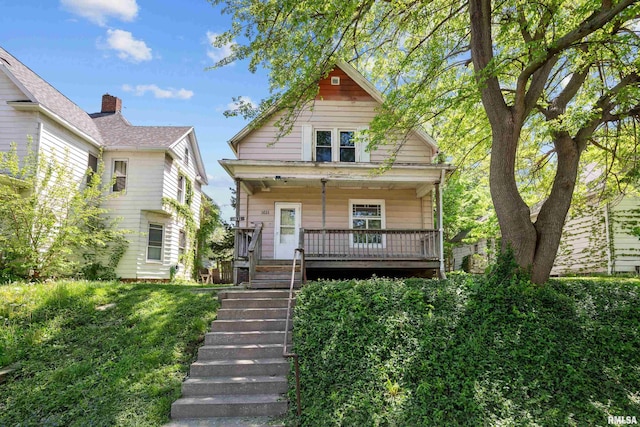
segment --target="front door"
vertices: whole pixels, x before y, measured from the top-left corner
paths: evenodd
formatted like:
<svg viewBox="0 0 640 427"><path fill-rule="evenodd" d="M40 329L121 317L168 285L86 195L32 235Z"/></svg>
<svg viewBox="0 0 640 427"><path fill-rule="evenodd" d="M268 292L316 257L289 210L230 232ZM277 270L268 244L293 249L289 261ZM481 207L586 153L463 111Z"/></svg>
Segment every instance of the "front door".
<svg viewBox="0 0 640 427"><path fill-rule="evenodd" d="M287 203L277 202L275 205L275 218L274 259L293 259L295 249L297 248L299 239L299 232L301 225L301 203Z"/></svg>

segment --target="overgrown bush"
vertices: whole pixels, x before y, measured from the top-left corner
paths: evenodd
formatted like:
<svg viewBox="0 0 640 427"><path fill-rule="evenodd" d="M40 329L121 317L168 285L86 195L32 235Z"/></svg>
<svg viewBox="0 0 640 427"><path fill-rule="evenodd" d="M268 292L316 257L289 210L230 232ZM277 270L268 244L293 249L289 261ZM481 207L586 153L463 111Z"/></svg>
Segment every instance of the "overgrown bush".
<svg viewBox="0 0 640 427"><path fill-rule="evenodd" d="M293 421L305 426L352 425L364 426L521 425L607 425L608 415L637 415L640 410L640 281L626 279L593 279L553 281L544 286L533 285L507 260L496 266L486 279L459 275L447 281L374 279L363 281L313 283L302 289L296 304L294 338L295 348L300 357L302 380L302 419Z"/></svg>

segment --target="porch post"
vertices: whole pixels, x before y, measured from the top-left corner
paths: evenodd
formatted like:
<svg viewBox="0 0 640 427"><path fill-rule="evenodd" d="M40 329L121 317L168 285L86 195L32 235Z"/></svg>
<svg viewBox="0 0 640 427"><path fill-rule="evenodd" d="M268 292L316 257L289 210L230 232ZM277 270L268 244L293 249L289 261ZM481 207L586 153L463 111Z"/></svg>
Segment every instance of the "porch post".
<svg viewBox="0 0 640 427"><path fill-rule="evenodd" d="M438 200L437 204L438 216L439 240L439 250L440 272L440 276L442 279L446 279L444 259L444 240L443 236L444 232L443 221L443 206L442 185L444 184L445 176L445 170L442 168L440 182L436 185L436 189Z"/></svg>
<svg viewBox="0 0 640 427"><path fill-rule="evenodd" d="M235 230L234 252L235 256L233 268L233 284L239 284L238 279L238 269L235 264L239 257L239 253L238 246L240 244L239 233L238 229L240 226L240 179L236 178L235 181L236 192L235 196L236 198L235 205L235 224L236 232Z"/></svg>
<svg viewBox="0 0 640 427"><path fill-rule="evenodd" d="M322 187L322 231L323 249L322 251L323 255L326 254L326 185L327 179L322 177L321 181Z"/></svg>

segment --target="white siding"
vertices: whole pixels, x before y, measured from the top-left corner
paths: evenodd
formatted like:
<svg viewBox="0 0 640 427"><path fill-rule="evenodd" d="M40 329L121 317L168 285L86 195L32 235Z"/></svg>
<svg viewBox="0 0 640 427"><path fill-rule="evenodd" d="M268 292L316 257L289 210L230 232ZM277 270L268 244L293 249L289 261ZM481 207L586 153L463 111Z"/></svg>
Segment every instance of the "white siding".
<svg viewBox="0 0 640 427"><path fill-rule="evenodd" d="M10 101L23 100L28 99L10 79L0 70L0 151L8 151L12 142L17 143L19 156L23 157L26 153L27 142L29 137L33 138L33 142L32 149L37 150L38 134L38 113L30 112L17 111L6 103Z"/></svg>
<svg viewBox="0 0 640 427"><path fill-rule="evenodd" d="M432 209L429 197L422 199L416 197L415 190L391 190L341 189L327 186L326 193L326 228L351 228L349 221L349 199L369 199L384 200L385 204L386 229L419 229L432 227L431 217L423 219L422 212ZM302 204L302 228L322 228L322 203L321 188L305 188L275 188L268 192L258 192L247 199L245 192L241 192L241 216L245 216L247 224L263 222L263 257L268 258L273 258L275 202L294 202Z"/></svg>
<svg viewBox="0 0 640 427"><path fill-rule="evenodd" d="M313 111L304 111L299 117L293 127L292 132L275 143L277 129L274 124L279 116L274 117L261 127L254 130L241 141L238 148L238 159L300 161L302 157L303 143L303 125L311 126L315 129L359 130L368 127L375 114L376 102L348 101L315 101L313 105ZM399 149L396 161L400 163L431 163L432 155L432 148L412 134ZM383 162L396 147L390 146L383 146L371 152L371 162Z"/></svg>
<svg viewBox="0 0 640 427"><path fill-rule="evenodd" d="M636 273L640 268L640 237L634 235L630 232L633 227L638 227L640 223L640 198L625 197L618 203L611 207L610 212L611 229L613 245L613 264L614 272L619 273Z"/></svg>

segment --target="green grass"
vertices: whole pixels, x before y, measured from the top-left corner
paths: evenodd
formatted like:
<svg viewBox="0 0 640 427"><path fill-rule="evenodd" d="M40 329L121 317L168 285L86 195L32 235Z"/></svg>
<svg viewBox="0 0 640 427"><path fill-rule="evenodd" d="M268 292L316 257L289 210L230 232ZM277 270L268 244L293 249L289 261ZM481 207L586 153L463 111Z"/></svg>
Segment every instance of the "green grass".
<svg viewBox="0 0 640 427"><path fill-rule="evenodd" d="M19 368L0 388L0 426L68 426L161 425L169 420L170 404L180 396L180 385L211 320L215 317L217 302L210 293L193 293L186 286L163 284L135 284L80 282L57 282L50 284L16 284L0 286L0 367L18 362Z"/></svg>
<svg viewBox="0 0 640 427"><path fill-rule="evenodd" d="M467 276L458 276L446 281L412 279L396 281L377 279L362 281L312 283L303 288L297 299L294 332L295 351L300 355L303 416L297 420L291 407L290 423L305 426L442 426L471 425L587 426L608 425L608 415L640 417L640 279L571 279L555 280L540 288L518 280L507 283Z"/></svg>

